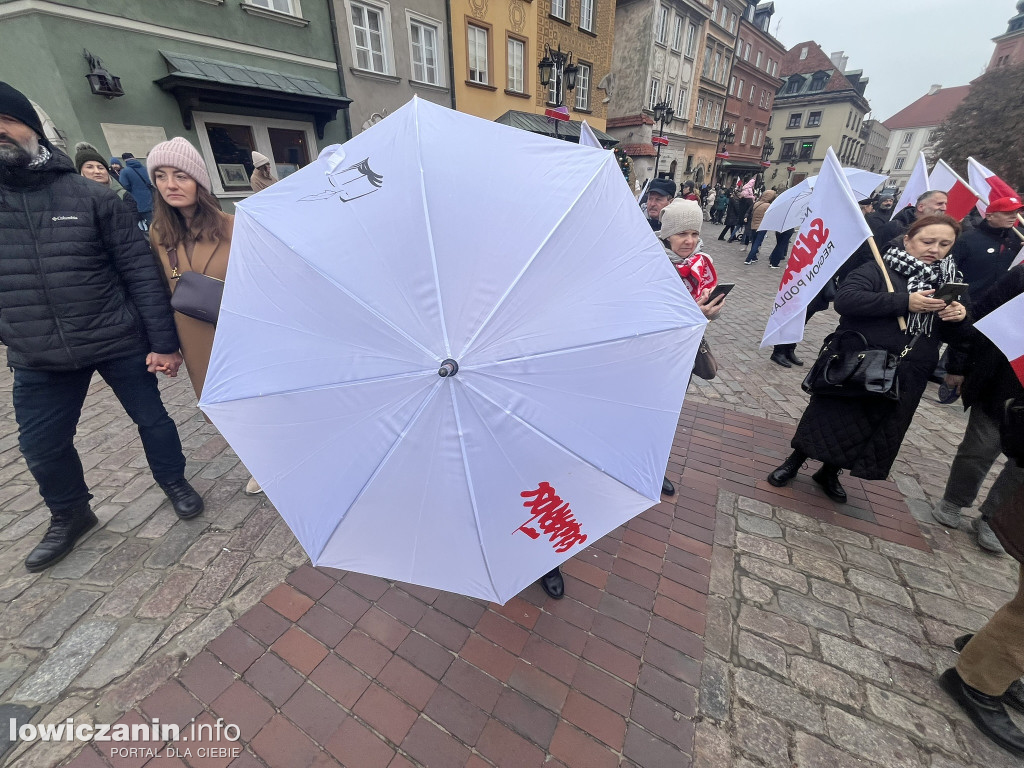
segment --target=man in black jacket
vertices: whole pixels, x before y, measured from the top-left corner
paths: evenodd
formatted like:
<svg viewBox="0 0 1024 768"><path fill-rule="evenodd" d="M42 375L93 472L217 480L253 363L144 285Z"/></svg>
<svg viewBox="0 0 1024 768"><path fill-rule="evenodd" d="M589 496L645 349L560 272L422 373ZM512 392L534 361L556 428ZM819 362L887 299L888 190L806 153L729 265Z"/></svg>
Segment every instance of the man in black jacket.
<svg viewBox="0 0 1024 768"><path fill-rule="evenodd" d="M931 190L922 193L914 206L908 206L901 211L881 229L876 238L879 249L883 254L892 244L902 247L902 242L892 242L902 237L918 217L936 214L944 213L948 202L948 196L946 192L939 190Z"/></svg>
<svg viewBox="0 0 1024 768"><path fill-rule="evenodd" d="M984 218L974 229L958 238L952 253L972 297L979 297L998 279L1003 276L1024 244L1013 231L1017 216L1024 207L1019 197L1015 195L991 200Z"/></svg>
<svg viewBox="0 0 1024 768"><path fill-rule="evenodd" d="M112 191L77 174L70 159L46 141L39 118L25 95L0 81L0 231L0 337L8 349L8 364L14 371L13 400L19 431L19 446L52 517L43 541L25 559L29 571L41 571L66 556L79 538L98 523L88 504L91 498L73 440L93 371L99 372L137 425L151 471L181 518L193 517L202 511L204 502L184 477L185 462L177 430L161 402L155 371L175 376L182 361L167 291L156 263L131 214Z"/></svg>

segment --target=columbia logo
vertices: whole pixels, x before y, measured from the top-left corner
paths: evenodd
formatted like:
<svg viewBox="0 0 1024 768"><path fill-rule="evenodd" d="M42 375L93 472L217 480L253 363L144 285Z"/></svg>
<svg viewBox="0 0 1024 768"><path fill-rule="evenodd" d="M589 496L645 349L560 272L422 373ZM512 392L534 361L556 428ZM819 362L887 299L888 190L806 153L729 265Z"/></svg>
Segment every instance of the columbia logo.
<svg viewBox="0 0 1024 768"><path fill-rule="evenodd" d="M56 216L52 217L52 221L56 222L59 221L77 221L78 217L73 215L65 216Z"/></svg>

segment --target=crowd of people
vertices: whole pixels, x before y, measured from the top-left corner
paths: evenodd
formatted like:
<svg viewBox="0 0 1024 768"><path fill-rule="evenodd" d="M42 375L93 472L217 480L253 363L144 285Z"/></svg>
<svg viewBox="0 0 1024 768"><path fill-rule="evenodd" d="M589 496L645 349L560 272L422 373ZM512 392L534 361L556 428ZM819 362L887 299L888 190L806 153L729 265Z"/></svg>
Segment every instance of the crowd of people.
<svg viewBox="0 0 1024 768"><path fill-rule="evenodd" d="M107 159L86 142L75 147L74 161L51 145L28 98L0 82L0 282L0 331L14 375L13 398L21 451L51 516L47 532L25 561L28 571L39 572L60 561L97 522L74 437L91 378L98 371L136 424L153 477L182 520L202 514L204 502L185 477L185 460L177 429L163 405L155 374L175 377L184 362L197 398L202 393L214 338L214 325L179 310L174 297L182 275L191 271L223 282L227 272L234 217L220 210L203 156L185 138L175 138L152 147L144 164L129 154ZM838 504L846 501L841 472L872 481L887 478L930 379L935 377L941 343L950 345L944 384L959 391L970 416L942 497L932 512L941 525L959 527L962 509L975 503L983 481L1002 451L1010 457L987 496L975 525L979 547L991 552L1024 553L1024 453L1007 448L1009 414L1024 411L1024 389L1006 358L972 324L1024 292L1024 264L1009 268L1021 244L1015 225L1024 206L1016 195L990 201L984 217L970 222L970 231L945 214L946 194L931 191L893 218L891 194L862 202L866 220L882 251L880 258L861 248L849 260L816 307L833 304L841 319L826 354L840 356L844 338L859 339L866 350L882 350L895 361L898 385L881 396L865 392L849 398L813 391L793 438L791 455L767 477L772 486L786 486L811 458L822 464L811 478ZM647 218L691 298L710 322L724 311L725 295L715 295L718 273L700 235L705 220L724 226L717 238L751 245L744 264L755 264L766 234L757 229L775 196L773 189L758 195L754 177L734 190L702 188L658 178L650 183L645 200ZM972 638L964 639L959 663L939 681L990 738L1024 757L1024 736L1007 716L1002 698L1024 671L1024 590ZM274 184L269 157L253 152L253 190ZM541 586L553 599L565 596L562 576L556 568L541 579ZM777 233L770 266L779 267L786 256L792 231ZM782 366L803 365L792 349L775 349L771 359ZM935 295L944 285L967 283L965 295L947 299ZM244 491L260 494L259 484L250 477ZM674 485L665 477L663 494L675 494Z"/></svg>

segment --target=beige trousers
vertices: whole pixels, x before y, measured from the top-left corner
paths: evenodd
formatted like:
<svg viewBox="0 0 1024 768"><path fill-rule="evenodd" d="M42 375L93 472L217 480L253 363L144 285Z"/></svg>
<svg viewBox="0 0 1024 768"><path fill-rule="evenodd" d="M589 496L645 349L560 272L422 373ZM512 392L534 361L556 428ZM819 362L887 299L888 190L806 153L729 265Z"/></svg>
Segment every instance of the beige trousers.
<svg viewBox="0 0 1024 768"><path fill-rule="evenodd" d="M983 693L994 696L1001 696L1013 681L1024 676L1024 565L1022 565L1017 595L1009 602L1000 608L963 649L956 668L964 682Z"/></svg>

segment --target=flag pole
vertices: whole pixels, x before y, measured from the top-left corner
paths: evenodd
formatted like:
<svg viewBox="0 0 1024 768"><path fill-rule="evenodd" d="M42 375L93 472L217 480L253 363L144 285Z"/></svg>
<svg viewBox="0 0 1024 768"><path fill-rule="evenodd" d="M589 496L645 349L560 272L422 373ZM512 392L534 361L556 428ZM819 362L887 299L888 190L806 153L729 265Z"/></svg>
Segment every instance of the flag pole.
<svg viewBox="0 0 1024 768"><path fill-rule="evenodd" d="M868 236L867 241L872 252L875 260L882 272L887 288L890 293L894 293L894 289L888 274L888 271L875 243L873 236ZM907 325L905 320L902 315L897 318L901 330L907 332Z"/></svg>
<svg viewBox="0 0 1024 768"><path fill-rule="evenodd" d="M980 200L982 199L982 196L974 189L970 186L968 182L963 179L950 165L940 158L938 162L942 163L955 177L965 188Z"/></svg>

